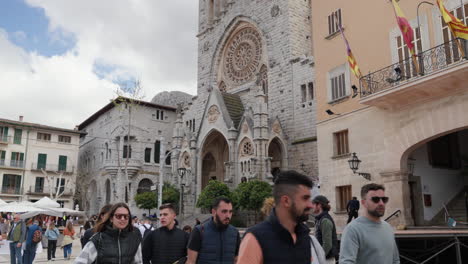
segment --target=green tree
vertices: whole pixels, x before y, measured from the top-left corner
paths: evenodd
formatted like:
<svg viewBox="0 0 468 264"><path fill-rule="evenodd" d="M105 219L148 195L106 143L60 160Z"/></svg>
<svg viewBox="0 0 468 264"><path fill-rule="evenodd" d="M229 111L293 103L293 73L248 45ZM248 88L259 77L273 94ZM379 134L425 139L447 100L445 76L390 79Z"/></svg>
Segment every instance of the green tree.
<svg viewBox="0 0 468 264"><path fill-rule="evenodd" d="M148 210L148 214L151 214L149 210L153 209L157 207L157 199L156 201L157 196L155 192L142 192L144 193L137 194L134 199L138 208L142 209L146 209Z"/></svg>
<svg viewBox="0 0 468 264"><path fill-rule="evenodd" d="M231 197L231 193L227 185L219 181L215 180L210 180L206 187L203 189L198 199L197 203L197 207L204 209L210 209L213 202L215 198L222 196L230 198Z"/></svg>
<svg viewBox="0 0 468 264"><path fill-rule="evenodd" d="M145 192L136 195L134 199L138 207L142 209L147 209L149 214L151 209L157 208L157 200L158 196L156 192ZM180 194L179 190L172 185L168 183L164 183L163 188L163 196L162 203L172 203L177 211Z"/></svg>
<svg viewBox="0 0 468 264"><path fill-rule="evenodd" d="M239 184L237 188L233 191L233 197L236 207L243 209L249 210L253 210L257 211L260 210L263 205L265 199L272 196L272 189L270 185L266 182L257 180L246 182Z"/></svg>
<svg viewBox="0 0 468 264"><path fill-rule="evenodd" d="M237 188L233 191L233 198L236 208L247 210L255 211L255 221L258 217L258 212L262 207L265 199L272 196L272 188L267 182L256 180L252 181L246 182L239 184Z"/></svg>

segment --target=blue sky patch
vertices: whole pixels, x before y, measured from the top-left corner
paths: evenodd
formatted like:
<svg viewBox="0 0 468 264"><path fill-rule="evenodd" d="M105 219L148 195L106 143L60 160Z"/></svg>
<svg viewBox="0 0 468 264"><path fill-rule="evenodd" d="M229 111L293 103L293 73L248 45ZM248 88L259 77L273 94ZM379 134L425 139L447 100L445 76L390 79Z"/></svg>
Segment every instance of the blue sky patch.
<svg viewBox="0 0 468 264"><path fill-rule="evenodd" d="M22 0L9 0L7 1L2 1L0 11L0 27L4 29L8 34L11 42L29 52L36 52L40 55L50 57L56 55L62 55L74 47L76 43L76 39L74 35L60 31L50 32L48 31L49 20L46 16L43 9L29 6Z"/></svg>

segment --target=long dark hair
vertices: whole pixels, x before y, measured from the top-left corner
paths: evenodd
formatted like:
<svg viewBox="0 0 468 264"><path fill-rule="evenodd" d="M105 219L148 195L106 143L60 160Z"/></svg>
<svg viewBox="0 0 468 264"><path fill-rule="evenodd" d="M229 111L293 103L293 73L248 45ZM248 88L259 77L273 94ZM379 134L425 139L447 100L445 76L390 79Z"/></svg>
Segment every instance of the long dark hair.
<svg viewBox="0 0 468 264"><path fill-rule="evenodd" d="M114 215L116 210L120 208L124 208L128 210L129 214L128 225L122 230L131 232L134 228L131 219L131 213L129 208L127 204L123 203L115 203L111 208L108 213L105 214L101 221L97 224L95 228L95 232L100 232L104 231L107 227L109 225L111 225L111 219Z"/></svg>

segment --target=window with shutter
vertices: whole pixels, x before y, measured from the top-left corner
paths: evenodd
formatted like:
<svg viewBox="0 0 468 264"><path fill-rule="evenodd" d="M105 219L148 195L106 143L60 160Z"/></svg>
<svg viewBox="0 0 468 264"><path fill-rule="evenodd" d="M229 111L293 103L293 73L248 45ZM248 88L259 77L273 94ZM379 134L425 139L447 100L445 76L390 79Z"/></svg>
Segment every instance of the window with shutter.
<svg viewBox="0 0 468 264"><path fill-rule="evenodd" d="M59 161L58 170L61 171L66 171L67 165L67 156L64 156L60 155L59 157Z"/></svg>
<svg viewBox="0 0 468 264"><path fill-rule="evenodd" d="M39 153L38 156L37 164L37 168L38 170L42 169L46 169L47 155L48 154Z"/></svg>
<svg viewBox="0 0 468 264"><path fill-rule="evenodd" d="M22 138L22 129L15 129L14 140L14 142L12 143L17 144L21 144Z"/></svg>

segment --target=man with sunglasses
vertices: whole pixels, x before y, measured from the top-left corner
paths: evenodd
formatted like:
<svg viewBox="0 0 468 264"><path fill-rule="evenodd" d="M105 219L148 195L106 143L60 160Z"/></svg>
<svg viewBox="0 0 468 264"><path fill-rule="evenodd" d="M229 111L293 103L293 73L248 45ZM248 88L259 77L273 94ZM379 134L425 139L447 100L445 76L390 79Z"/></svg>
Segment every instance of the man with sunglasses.
<svg viewBox="0 0 468 264"><path fill-rule="evenodd" d="M395 264L400 263L398 249L395 240L393 229L389 224L381 219L385 212L386 203L390 200L385 195L385 189L383 185L372 183L363 186L361 190L361 203L365 210L365 214L353 221L344 229L341 241L339 264L364 263Z"/></svg>

